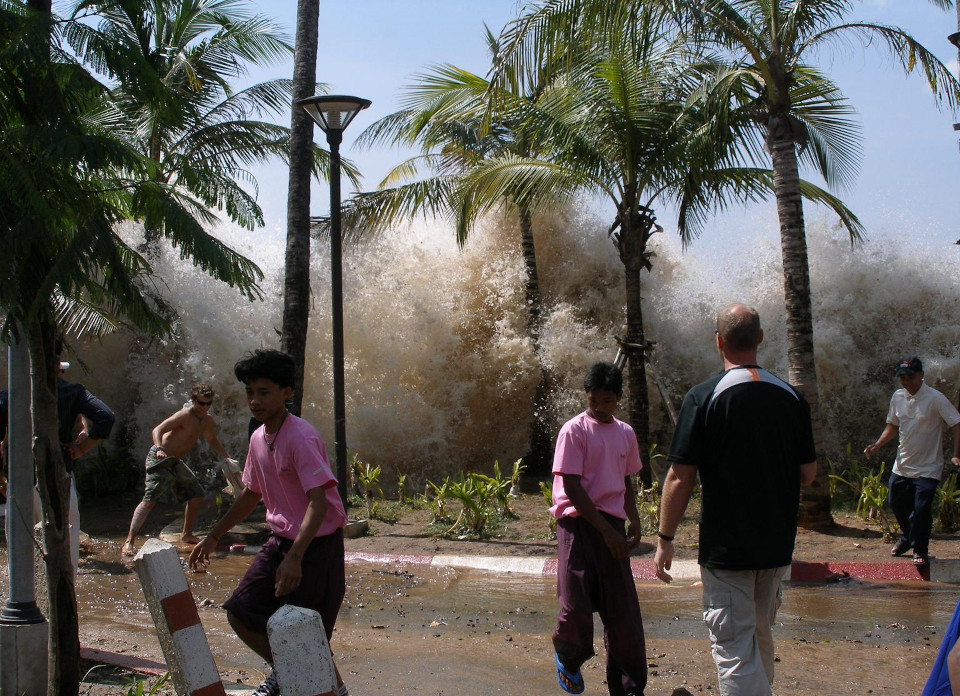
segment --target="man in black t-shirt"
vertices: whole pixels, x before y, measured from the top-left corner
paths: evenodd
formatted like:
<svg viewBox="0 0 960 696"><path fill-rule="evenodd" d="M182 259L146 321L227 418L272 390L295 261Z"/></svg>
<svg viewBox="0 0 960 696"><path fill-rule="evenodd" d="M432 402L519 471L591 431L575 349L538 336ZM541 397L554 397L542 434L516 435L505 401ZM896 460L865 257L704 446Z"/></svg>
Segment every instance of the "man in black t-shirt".
<svg viewBox="0 0 960 696"><path fill-rule="evenodd" d="M774 675L774 653L772 627L780 601L781 584L791 564L797 526L800 487L813 482L816 471L816 457L808 405L797 390L757 365L757 349L764 337L756 311L738 303L725 309L717 319L717 347L724 361L724 371L690 390L684 398L669 456L671 467L664 485L655 561L658 577L667 583L674 552L673 537L688 503L699 472L702 491L699 552L703 590L704 620L709 630L722 696L769 696Z"/></svg>

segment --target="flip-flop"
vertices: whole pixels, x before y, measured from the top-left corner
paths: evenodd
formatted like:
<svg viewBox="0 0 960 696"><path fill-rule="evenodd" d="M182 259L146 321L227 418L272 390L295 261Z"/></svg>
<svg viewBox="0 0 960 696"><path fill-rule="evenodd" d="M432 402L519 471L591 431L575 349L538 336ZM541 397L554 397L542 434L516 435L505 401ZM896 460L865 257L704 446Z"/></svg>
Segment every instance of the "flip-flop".
<svg viewBox="0 0 960 696"><path fill-rule="evenodd" d="M555 652L555 660L557 672L558 683L563 690L574 695L583 693L585 687L582 675L579 670L574 674L565 669L558 655ZM574 686L567 686L568 682Z"/></svg>
<svg viewBox="0 0 960 696"><path fill-rule="evenodd" d="M928 557L914 553L912 560L914 566L919 567L925 567L929 565L929 561Z"/></svg>
<svg viewBox="0 0 960 696"><path fill-rule="evenodd" d="M890 552L891 556L898 557L904 555L911 547L910 543L902 540L899 540L892 548Z"/></svg>

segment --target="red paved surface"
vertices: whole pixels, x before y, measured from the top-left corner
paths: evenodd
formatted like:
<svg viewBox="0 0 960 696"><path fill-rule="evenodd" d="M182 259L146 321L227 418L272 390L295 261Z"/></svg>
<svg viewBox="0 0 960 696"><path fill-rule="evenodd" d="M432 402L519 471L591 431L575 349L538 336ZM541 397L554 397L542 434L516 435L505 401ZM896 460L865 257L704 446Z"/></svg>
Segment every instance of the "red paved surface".
<svg viewBox="0 0 960 696"><path fill-rule="evenodd" d="M854 562L816 562L794 561L791 573L791 581L816 583L833 582L848 577L865 580L884 581L922 581L929 580L929 566L919 569L909 561L877 562L872 563Z"/></svg>

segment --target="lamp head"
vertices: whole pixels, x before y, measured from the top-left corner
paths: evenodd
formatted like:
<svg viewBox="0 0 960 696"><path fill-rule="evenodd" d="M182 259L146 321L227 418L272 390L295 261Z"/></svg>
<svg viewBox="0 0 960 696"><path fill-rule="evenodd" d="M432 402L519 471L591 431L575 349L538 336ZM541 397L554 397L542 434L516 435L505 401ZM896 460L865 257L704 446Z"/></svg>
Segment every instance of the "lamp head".
<svg viewBox="0 0 960 696"><path fill-rule="evenodd" d="M370 100L352 96L338 95L328 95L311 97L297 101L296 105L304 108L311 117L326 134L341 134L361 110L368 108L372 104Z"/></svg>

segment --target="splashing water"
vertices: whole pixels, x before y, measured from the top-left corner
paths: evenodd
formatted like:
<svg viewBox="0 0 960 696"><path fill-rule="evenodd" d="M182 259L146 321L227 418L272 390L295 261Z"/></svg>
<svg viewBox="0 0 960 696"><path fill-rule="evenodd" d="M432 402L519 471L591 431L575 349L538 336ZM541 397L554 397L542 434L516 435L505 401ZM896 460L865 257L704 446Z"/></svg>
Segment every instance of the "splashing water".
<svg viewBox="0 0 960 696"><path fill-rule="evenodd" d="M344 253L347 443L364 461L385 467L385 483L391 484L397 472L407 473L413 486L462 470L488 470L495 459L506 465L525 454L538 371L533 346L525 334L526 311L519 229L512 217L491 216L478 227L462 250L456 248L451 231L440 224L417 222L347 248ZM808 226L824 451L838 457L849 442L856 452L881 431L899 357L914 353L924 358L927 382L955 400L960 377L960 336L957 262L941 250L912 240L909 253L900 245L880 239L853 250L842 232L815 218ZM248 418L242 387L232 375L233 364L251 348L279 348L284 242L280 235L223 228L218 234L227 244L256 261L265 272L265 301L252 303L193 268L168 247L155 264L165 297L178 314L175 336L146 344L125 333L77 347L79 362L66 377L84 383L113 407L133 439L133 456L140 457L150 445L150 429L183 405L193 381L209 381L219 393L213 409L220 438L231 454L244 453ZM732 259L697 248L683 254L676 238L661 233L654 238L653 272L642 276L647 337L656 343L652 362L668 397L678 406L685 390L721 368L712 335L717 311L737 300L758 308L765 330L760 363L786 378L786 350L779 242L768 224L753 234L737 233L735 245L745 256ZM581 206L534 220L543 303L542 359L555 378L554 427L582 409L581 378L591 362L613 359L617 349L613 336L625 334L623 268L606 234L607 223ZM319 429L332 453L332 384L328 250L325 244L315 244L312 272L313 303L308 341L303 415ZM673 431L655 384L651 383L652 433L663 452Z"/></svg>

